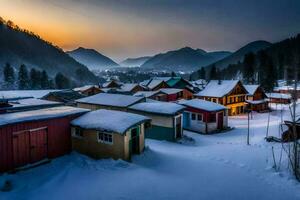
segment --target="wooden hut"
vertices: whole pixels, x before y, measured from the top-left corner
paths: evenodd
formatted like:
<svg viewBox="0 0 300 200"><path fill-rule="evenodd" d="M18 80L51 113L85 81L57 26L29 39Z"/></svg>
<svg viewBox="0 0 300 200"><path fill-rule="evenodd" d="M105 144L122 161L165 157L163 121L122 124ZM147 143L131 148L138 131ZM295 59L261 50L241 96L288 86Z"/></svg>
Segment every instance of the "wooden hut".
<svg viewBox="0 0 300 200"><path fill-rule="evenodd" d="M150 123L150 119L144 116L124 112L101 109L90 112L72 121L72 148L77 151L97 159L102 158L108 158L130 160L132 154L140 154L144 149L144 125L146 122Z"/></svg>
<svg viewBox="0 0 300 200"><path fill-rule="evenodd" d="M139 103L132 106L130 108L128 111L143 115L151 118L151 128L146 129L145 134L146 138L149 138L161 140L174 141L179 138L181 138L183 134L182 127L182 113L185 107L174 103L164 102L153 102L155 103L148 102L145 103Z"/></svg>
<svg viewBox="0 0 300 200"><path fill-rule="evenodd" d="M134 104L145 101L145 97L137 97L128 95L116 94L103 93L99 93L99 94L91 96L76 100L77 104L78 107L83 108L87 108L93 110L102 109L117 110L126 111L128 107L129 107Z"/></svg>
<svg viewBox="0 0 300 200"><path fill-rule="evenodd" d="M228 114L231 115L236 115L244 113L245 101L246 96L248 92L239 80L212 80L206 85L205 89L194 95L197 98L218 103L227 107L228 109Z"/></svg>
<svg viewBox="0 0 300 200"><path fill-rule="evenodd" d="M178 102L186 107L183 115L183 128L189 130L197 132L206 134L220 131L227 128L228 124L228 120L227 107L216 103L203 100L199 99L194 99L190 100L184 100Z"/></svg>
<svg viewBox="0 0 300 200"><path fill-rule="evenodd" d="M263 89L258 85L244 85L245 89L249 92L248 93L246 96L246 107L250 110L251 110L259 112L267 111L269 109L268 104L267 97Z"/></svg>
<svg viewBox="0 0 300 200"><path fill-rule="evenodd" d="M51 92L46 95L42 97L42 99L52 101L64 103L66 105L75 105L75 100L85 97L86 96L77 91L71 90L62 90L60 91L55 91Z"/></svg>
<svg viewBox="0 0 300 200"><path fill-rule="evenodd" d="M86 96L90 96L103 92L98 86L94 85L85 85L87 86L78 87L73 89L73 90L82 94Z"/></svg>
<svg viewBox="0 0 300 200"><path fill-rule="evenodd" d="M65 154L71 152L71 142L70 121L87 112L89 110L72 107L63 106L58 107L13 113L1 114L0 117L0 172L8 171L30 164L34 164L40 161L57 157Z"/></svg>
<svg viewBox="0 0 300 200"><path fill-rule="evenodd" d="M276 93L266 93L267 96L270 103L281 104L290 104L291 102L292 97L291 96L290 94Z"/></svg>

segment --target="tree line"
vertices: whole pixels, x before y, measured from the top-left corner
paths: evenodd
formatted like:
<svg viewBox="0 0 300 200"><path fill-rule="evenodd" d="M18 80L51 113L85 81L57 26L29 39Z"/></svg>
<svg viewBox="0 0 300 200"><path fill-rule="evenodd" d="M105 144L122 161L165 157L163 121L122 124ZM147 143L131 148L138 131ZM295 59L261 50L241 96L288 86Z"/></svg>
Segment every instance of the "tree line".
<svg viewBox="0 0 300 200"><path fill-rule="evenodd" d="M2 89L18 89L22 90L33 89L31 90L40 89L63 89L70 88L71 86L71 81L65 76L61 73L57 73L53 80L50 78L45 70L41 71L38 70L32 67L29 71L27 67L27 66L23 64L21 64L17 72L9 63L6 63L3 69L3 72L4 82L2 85Z"/></svg>

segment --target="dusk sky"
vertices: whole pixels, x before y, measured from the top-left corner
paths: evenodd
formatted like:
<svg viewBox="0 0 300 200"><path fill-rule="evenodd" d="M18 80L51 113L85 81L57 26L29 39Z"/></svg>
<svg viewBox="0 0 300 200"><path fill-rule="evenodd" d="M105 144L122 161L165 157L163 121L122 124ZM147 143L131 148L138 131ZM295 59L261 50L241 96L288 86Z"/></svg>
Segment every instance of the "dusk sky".
<svg viewBox="0 0 300 200"><path fill-rule="evenodd" d="M208 51L221 50L233 51L249 42L256 40L264 40L275 42L300 33L300 0L201 0L115 0L0 0L0 15L6 20L10 19L23 28L34 31L45 39L54 43L66 50L70 50L78 47L93 48L117 61L130 57L135 57L154 54L187 46L204 49Z"/></svg>

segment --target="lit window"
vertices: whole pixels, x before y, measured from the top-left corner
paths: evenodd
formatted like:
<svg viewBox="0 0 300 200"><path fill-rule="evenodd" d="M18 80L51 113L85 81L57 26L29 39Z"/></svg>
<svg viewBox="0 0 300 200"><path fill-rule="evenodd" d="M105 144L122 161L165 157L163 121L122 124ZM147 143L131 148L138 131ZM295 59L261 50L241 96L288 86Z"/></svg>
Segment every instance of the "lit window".
<svg viewBox="0 0 300 200"><path fill-rule="evenodd" d="M98 142L100 142L108 144L113 144L113 138L112 134L109 134L98 132Z"/></svg>

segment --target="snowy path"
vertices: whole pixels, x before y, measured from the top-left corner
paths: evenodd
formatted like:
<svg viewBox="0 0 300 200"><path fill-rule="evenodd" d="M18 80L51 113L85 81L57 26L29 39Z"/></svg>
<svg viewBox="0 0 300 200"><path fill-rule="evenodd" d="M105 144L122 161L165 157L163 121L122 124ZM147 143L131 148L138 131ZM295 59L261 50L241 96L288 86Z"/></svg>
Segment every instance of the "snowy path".
<svg viewBox="0 0 300 200"><path fill-rule="evenodd" d="M0 200L21 199L124 199L217 199L236 199L240 200L247 199L269 199L276 200L287 199L291 200L300 199L300 186L287 172L283 164L281 172L275 172L272 167L273 163L271 155L272 144L277 152L280 148L280 144L266 143L263 139L266 133L267 114L255 114L251 121L250 140L251 146L246 146L247 119L244 115L230 119L230 123L236 129L225 133L205 136L189 132L184 133L194 139L194 143L186 143L182 144L151 140L146 140L147 148L144 154L135 156L131 164L123 161L103 160L96 161L75 153L55 160L50 164L12 175L0 176L0 183L7 179L12 181L15 190L9 193L0 193ZM278 135L278 123L280 119L278 112L273 112L270 118L270 135Z"/></svg>

